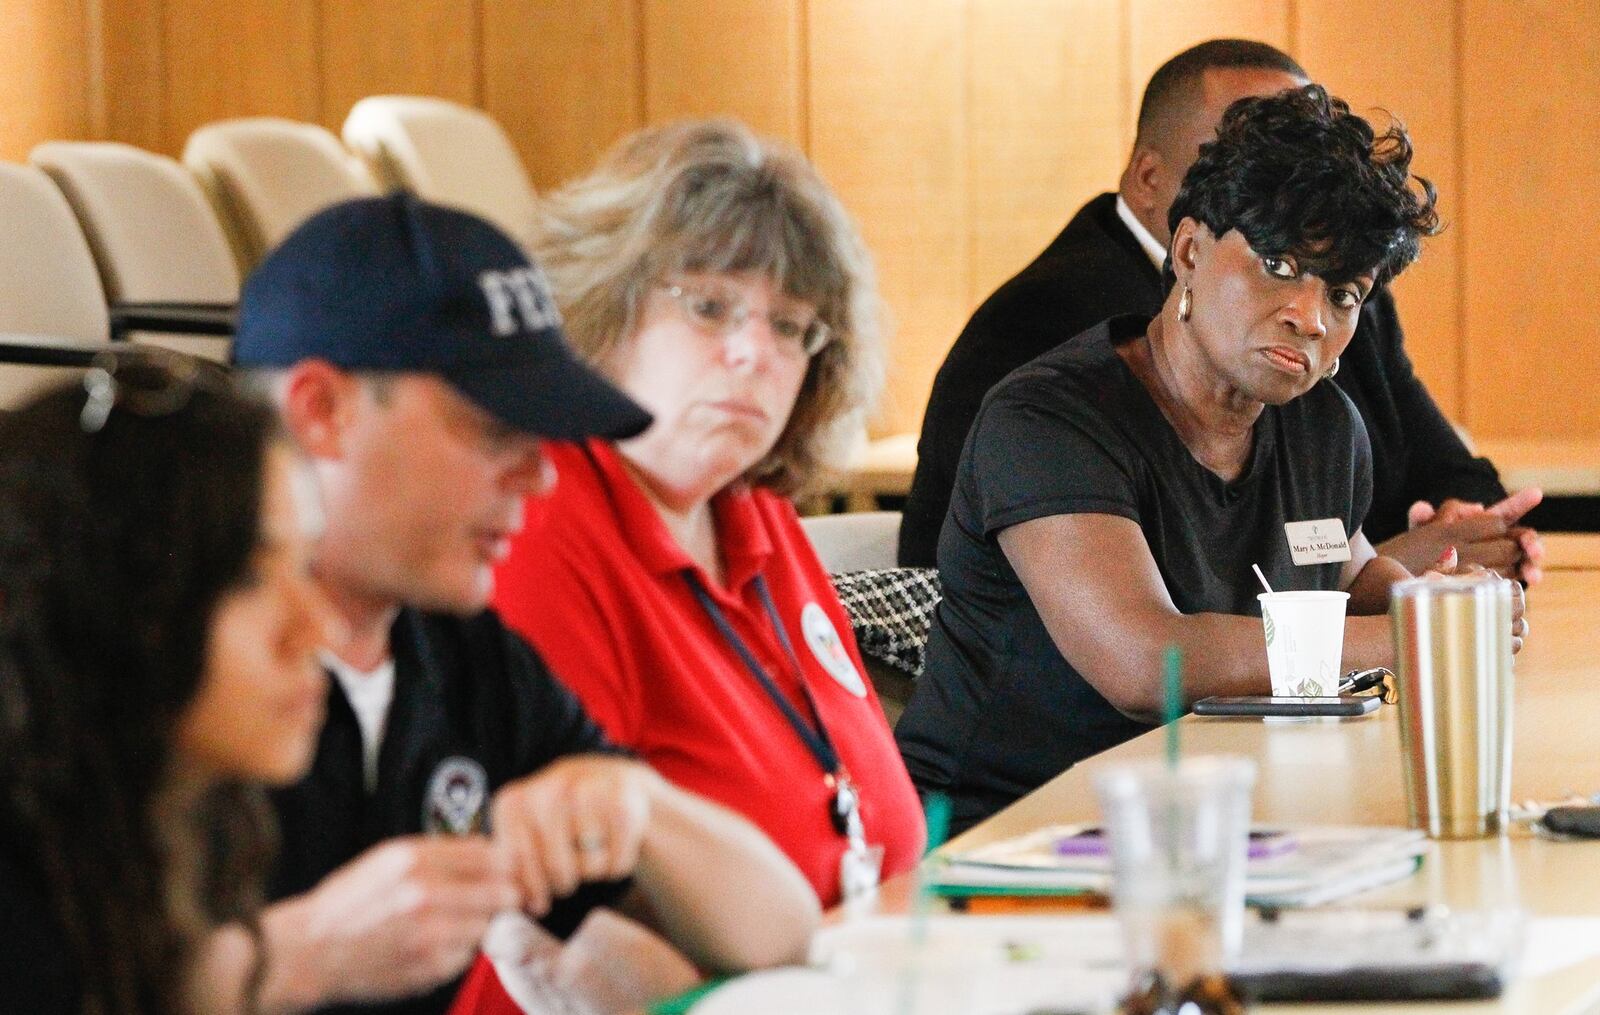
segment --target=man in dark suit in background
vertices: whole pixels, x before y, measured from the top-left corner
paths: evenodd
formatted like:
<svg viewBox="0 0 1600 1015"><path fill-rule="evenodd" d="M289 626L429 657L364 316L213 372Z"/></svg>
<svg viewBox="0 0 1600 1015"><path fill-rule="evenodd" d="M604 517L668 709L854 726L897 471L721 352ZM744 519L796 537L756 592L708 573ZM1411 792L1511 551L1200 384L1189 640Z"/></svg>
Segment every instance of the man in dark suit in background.
<svg viewBox="0 0 1600 1015"><path fill-rule="evenodd" d="M980 306L948 354L935 380L918 444L919 459L900 530L899 561L904 566L933 566L962 447L985 394L1010 371L1107 318L1126 313L1155 314L1164 298L1161 269L1171 234L1166 215L1186 172L1229 104L1238 99L1305 85L1310 77L1291 57L1264 43L1225 39L1204 42L1173 57L1154 73L1143 95L1134 147L1115 194L1102 194L1085 205L1042 253ZM1465 563L1483 564L1532 582L1538 580L1543 552L1536 533L1516 523L1541 497L1534 489L1508 497L1489 461L1472 456L1412 370L1392 296L1381 286L1364 303L1360 323L1335 380L1357 406L1373 446L1374 500L1362 529L1381 552L1420 573L1455 545Z"/></svg>

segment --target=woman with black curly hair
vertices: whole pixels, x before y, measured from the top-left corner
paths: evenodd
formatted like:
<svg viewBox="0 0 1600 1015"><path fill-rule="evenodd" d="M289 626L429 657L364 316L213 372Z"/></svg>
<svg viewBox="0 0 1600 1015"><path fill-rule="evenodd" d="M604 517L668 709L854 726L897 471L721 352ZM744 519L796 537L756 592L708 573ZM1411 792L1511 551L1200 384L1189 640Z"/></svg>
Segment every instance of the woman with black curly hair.
<svg viewBox="0 0 1600 1015"><path fill-rule="evenodd" d="M138 357L98 362L81 384L53 390L0 422L0 993L0 1011L118 1015L196 1011L214 1002L202 973L210 930L229 923L245 952L273 836L258 784L295 780L309 763L322 715L325 679L313 660L324 610L306 570L316 502L266 406L244 401L185 359Z"/></svg>
<svg viewBox="0 0 1600 1015"><path fill-rule="evenodd" d="M1381 134L1315 85L1234 103L1186 176L1171 210L1166 300L1157 318L1111 318L1018 370L990 392L968 438L937 554L946 593L933 624L926 671L896 733L918 788L952 793L958 826L968 825L1033 789L1078 760L1149 730L1162 714L1162 653L1171 644L1184 652L1183 698L1271 693L1251 563L1258 563L1277 590L1342 590L1349 593L1343 664L1351 667L1389 664L1388 590L1407 570L1376 553L1360 529L1373 491L1366 431L1348 397L1330 383L1366 296L1417 258L1421 239L1438 231L1432 185L1410 175L1411 143L1399 124ZM1285 524L1309 522L1348 550L1314 562L1291 551Z"/></svg>

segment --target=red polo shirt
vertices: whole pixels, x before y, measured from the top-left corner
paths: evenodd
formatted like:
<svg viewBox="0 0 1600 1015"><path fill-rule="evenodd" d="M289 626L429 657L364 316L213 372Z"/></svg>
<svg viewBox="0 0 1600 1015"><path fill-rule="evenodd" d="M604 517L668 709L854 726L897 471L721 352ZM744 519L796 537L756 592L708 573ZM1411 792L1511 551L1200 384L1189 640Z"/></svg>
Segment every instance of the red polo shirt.
<svg viewBox="0 0 1600 1015"><path fill-rule="evenodd" d="M719 588L680 548L611 445L594 440L585 445L549 445L560 481L548 499L529 502L529 524L497 572L494 604L508 625L528 638L612 738L637 752L669 780L744 814L791 857L827 907L840 902L840 859L847 843L829 821L833 794L813 756L701 607L684 572L694 571L753 655L803 716L810 717L794 671L752 581L763 575L829 736L859 790L867 842L884 847L884 877L910 869L920 856L925 834L921 809L855 644L849 622L788 501L764 489L738 489L719 494L712 503L728 584Z"/></svg>

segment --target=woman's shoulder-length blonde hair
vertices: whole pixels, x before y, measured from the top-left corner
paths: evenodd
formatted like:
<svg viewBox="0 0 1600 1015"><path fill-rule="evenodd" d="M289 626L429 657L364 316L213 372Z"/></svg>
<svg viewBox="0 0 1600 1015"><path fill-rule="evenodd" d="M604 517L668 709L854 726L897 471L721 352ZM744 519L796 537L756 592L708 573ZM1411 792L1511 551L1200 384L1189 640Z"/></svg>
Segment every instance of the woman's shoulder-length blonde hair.
<svg viewBox="0 0 1600 1015"><path fill-rule="evenodd" d="M790 146L760 137L735 120L716 119L681 122L642 130L618 143L594 171L542 199L532 253L550 278L571 344L588 360L599 365L636 329L642 304L653 287L679 272L753 272L767 276L780 291L814 306L833 338L812 360L785 429L769 452L744 478L788 496L812 487L826 471L838 467L882 388L885 356L881 309L870 255L846 210L804 156Z"/></svg>

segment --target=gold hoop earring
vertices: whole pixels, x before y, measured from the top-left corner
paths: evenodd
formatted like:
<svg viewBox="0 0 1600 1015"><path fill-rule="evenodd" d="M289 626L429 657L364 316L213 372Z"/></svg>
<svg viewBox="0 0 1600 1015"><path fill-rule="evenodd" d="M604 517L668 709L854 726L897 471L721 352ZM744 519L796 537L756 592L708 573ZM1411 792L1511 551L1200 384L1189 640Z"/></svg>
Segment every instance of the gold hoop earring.
<svg viewBox="0 0 1600 1015"><path fill-rule="evenodd" d="M1329 368L1323 375L1324 379L1332 379L1339 372L1340 366L1340 359L1336 356Z"/></svg>
<svg viewBox="0 0 1600 1015"><path fill-rule="evenodd" d="M1192 289L1186 284L1181 295L1177 310L1178 314L1178 319L1182 322L1187 322L1190 318L1192 310Z"/></svg>

